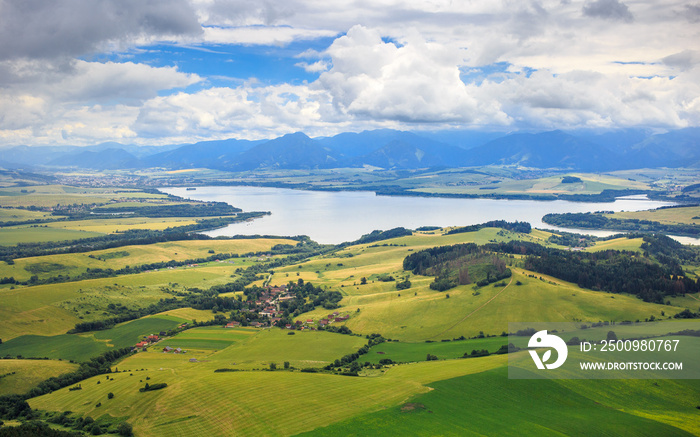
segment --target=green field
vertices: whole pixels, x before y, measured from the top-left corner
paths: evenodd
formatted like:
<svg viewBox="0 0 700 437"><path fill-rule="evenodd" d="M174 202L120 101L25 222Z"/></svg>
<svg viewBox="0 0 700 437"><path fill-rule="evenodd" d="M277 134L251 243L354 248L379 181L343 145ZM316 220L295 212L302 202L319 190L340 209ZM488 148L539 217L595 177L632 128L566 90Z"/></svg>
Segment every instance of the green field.
<svg viewBox="0 0 700 437"><path fill-rule="evenodd" d="M37 243L51 241L63 241L87 238L103 235L101 233L70 229L58 229L51 227L33 227L30 225L14 226L0 229L0 245L10 246L25 243Z"/></svg>
<svg viewBox="0 0 700 437"><path fill-rule="evenodd" d="M124 323L108 330L82 334L64 334L52 336L26 335L20 336L0 344L0 356L16 356L59 359L71 360L81 362L98 355L112 348L121 348L135 345L143 335L157 334L161 331L173 328L182 323L162 316L153 316Z"/></svg>
<svg viewBox="0 0 700 437"><path fill-rule="evenodd" d="M364 337L349 336L317 331L301 331L289 336L290 331L278 329L268 329L260 332L246 341L232 346L221 351L212 356L211 358L244 368L267 367L270 362L275 362L279 365L284 361L289 361L294 367L319 367L345 355L354 352L368 342Z"/></svg>
<svg viewBox="0 0 700 437"><path fill-rule="evenodd" d="M496 351L503 345L507 345L509 341L507 337L498 337L470 339L466 340L458 340L446 342L417 343L395 342L386 342L372 347L369 353L361 357L358 361L375 364L384 359L389 359L400 363L425 361L428 354L435 355L439 360L460 358L466 353L471 353L472 350L480 350L485 349L492 353Z"/></svg>
<svg viewBox="0 0 700 437"><path fill-rule="evenodd" d="M36 275L40 279L61 275L68 275L73 276L85 273L89 269L119 269L130 266L172 261L183 261L193 259L210 257L214 254L243 254L253 252L262 252L267 251L277 244L296 244L295 240L279 239L248 239L244 240L198 240L178 241L145 245L125 246L113 249L71 254L50 255L16 259L12 266L0 261L0 277L13 277L19 281L27 281L32 275ZM239 267L248 263L246 258L228 260L228 265Z"/></svg>
<svg viewBox="0 0 700 437"><path fill-rule="evenodd" d="M228 349L214 355L166 354L159 352L138 353L118 364L120 373L109 375L110 381L103 377L95 377L82 382L83 390L71 392L67 388L30 400L31 407L49 410L68 410L97 417L106 414L119 417L128 416L137 435L161 436L224 435L291 435L362 414L397 405L411 396L429 390L424 384L442 378L463 375L504 365L504 357L491 357L487 360L458 360L415 364L398 373L392 368L383 375L356 378L336 375L281 371L249 371L214 373L215 368L230 367ZM274 337L262 337L270 346L264 356L281 363L292 351L289 347L277 352L272 348L278 343ZM151 383L165 382L169 387L155 392L139 393L138 388L143 386L147 376ZM331 358L326 351L315 351L317 359ZM332 336L328 339L318 336L322 344L331 344ZM114 399L107 400L107 392L114 392ZM189 362L194 355L199 362ZM197 397L197 402L192 402L193 392ZM294 400L294 408L290 408L290 400ZM334 335L342 343L341 335ZM151 414L156 408L160 414Z"/></svg>
<svg viewBox="0 0 700 437"><path fill-rule="evenodd" d="M175 348L205 350L221 350L236 343L244 342L259 332L256 328L237 328L236 329L217 327L201 327L187 330L172 338L159 342L157 347L161 348L168 346Z"/></svg>
<svg viewBox="0 0 700 437"><path fill-rule="evenodd" d="M655 387L651 381L635 380L613 381L508 380L505 367L433 383L432 391L412 398L403 404L381 411L358 417L301 435L308 436L343 435L350 436L436 435L459 436L505 435L510 436L535 435L694 435L700 430L697 420L693 420L695 398L700 387L697 381L659 381ZM665 406L660 412L656 407L661 405ZM649 394L659 397L650 400Z"/></svg>
<svg viewBox="0 0 700 437"><path fill-rule="evenodd" d="M558 322L579 320L593 322L609 320L643 320L653 315L659 319L662 311L672 316L684 308L648 303L631 296L617 295L582 289L573 284L540 275L544 280L528 277L529 272L512 267L513 271L512 283L506 287L487 286L474 290L472 285L460 286L443 293L428 289L430 278L410 277L414 285L411 289L399 291L389 289L390 285L380 285L388 289L381 291L374 290L366 294L357 294L358 290L371 285L352 287L358 289L342 300L340 310L351 313L351 318L344 324L354 331L365 334L379 332L389 338L405 341L437 340L477 336L481 330L486 334L497 335L508 331L508 322L535 320ZM327 315L328 310L317 309L298 318L316 320ZM519 280L522 285L514 285Z"/></svg>
<svg viewBox="0 0 700 437"><path fill-rule="evenodd" d="M622 219L631 219L646 220L668 224L700 224L700 206L690 206L692 207L669 208L660 209L645 211L629 212L631 211L617 212L613 214L606 214L606 216Z"/></svg>
<svg viewBox="0 0 700 437"><path fill-rule="evenodd" d="M41 382L49 378L74 371L79 366L66 361L46 360L30 360L2 359L0 362L0 396L11 394L24 394Z"/></svg>
<svg viewBox="0 0 700 437"><path fill-rule="evenodd" d="M649 189L648 185L644 183L621 178L610 175L589 174L581 173L573 173L567 175L578 177L581 182L563 184L561 180L564 175L559 175L536 178L524 178L518 179L500 178L500 180L488 180L480 179L481 184L460 184L452 178L445 180L437 179L411 191L429 193L458 194L474 194L478 195L493 194L502 195L525 194L537 195L566 194L598 194L607 189L619 190L624 189Z"/></svg>

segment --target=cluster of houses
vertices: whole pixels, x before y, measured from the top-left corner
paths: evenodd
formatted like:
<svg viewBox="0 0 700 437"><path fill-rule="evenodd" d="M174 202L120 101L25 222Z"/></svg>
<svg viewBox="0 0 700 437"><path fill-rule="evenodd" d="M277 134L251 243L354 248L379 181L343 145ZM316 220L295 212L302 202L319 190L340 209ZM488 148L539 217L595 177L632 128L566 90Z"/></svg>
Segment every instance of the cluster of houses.
<svg viewBox="0 0 700 437"><path fill-rule="evenodd" d="M308 319L305 321L298 320L293 324L286 324L285 329L292 329L307 330L305 329L315 330L319 327L324 327L335 322L344 322L350 318L349 314L341 315L337 311L316 322L312 319ZM273 317L267 322L257 322L257 321L249 323L248 326L257 327L276 326L280 319L279 317ZM236 328L241 326L241 323L237 321L233 321L226 324L224 328Z"/></svg>
<svg viewBox="0 0 700 437"><path fill-rule="evenodd" d="M142 341L141 341L131 348L135 350L141 349L142 351L146 351L147 347L151 344L156 342L160 340L160 336L166 335L166 332L162 331L158 334L160 335L153 334L143 337Z"/></svg>

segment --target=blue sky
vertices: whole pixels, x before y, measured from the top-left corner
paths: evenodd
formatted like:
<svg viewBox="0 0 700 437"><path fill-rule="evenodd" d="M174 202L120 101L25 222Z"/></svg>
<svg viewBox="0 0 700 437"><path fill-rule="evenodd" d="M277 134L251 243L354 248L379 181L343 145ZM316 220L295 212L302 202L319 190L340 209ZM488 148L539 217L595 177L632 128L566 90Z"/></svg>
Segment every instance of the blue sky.
<svg viewBox="0 0 700 437"><path fill-rule="evenodd" d="M637 127L666 130L700 125L700 5L684 0L655 1L589 0L475 0L470 2L389 0L373 1L299 0L251 2L246 0L98 0L88 3L78 0L4 0L0 6L0 145L70 144L87 145L107 141L153 145L229 138L266 139L297 131L316 136L380 128L415 130L467 129L489 131L572 129L610 130Z"/></svg>

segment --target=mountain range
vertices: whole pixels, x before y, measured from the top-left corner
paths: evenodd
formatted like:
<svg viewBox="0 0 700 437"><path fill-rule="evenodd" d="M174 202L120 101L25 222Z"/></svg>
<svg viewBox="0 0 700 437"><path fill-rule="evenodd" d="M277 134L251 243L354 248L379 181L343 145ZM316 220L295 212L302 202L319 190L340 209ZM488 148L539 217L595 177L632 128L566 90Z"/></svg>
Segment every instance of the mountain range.
<svg viewBox="0 0 700 437"><path fill-rule="evenodd" d="M494 132L446 131L417 133L385 129L352 133L343 133L330 137L311 138L300 132L269 140L254 141L231 139L180 145L156 146L123 145L111 142L87 147L65 146L17 146L0 148L0 167L33 169L42 168L84 168L102 170L150 168L185 169L190 168L208 168L229 171L251 171L261 169L315 169L370 166L387 169L408 169L497 165L516 165L525 167L587 171L608 171L636 168L683 167L700 168L700 128L686 128L657 135L639 128L601 133L556 131L506 134Z"/></svg>

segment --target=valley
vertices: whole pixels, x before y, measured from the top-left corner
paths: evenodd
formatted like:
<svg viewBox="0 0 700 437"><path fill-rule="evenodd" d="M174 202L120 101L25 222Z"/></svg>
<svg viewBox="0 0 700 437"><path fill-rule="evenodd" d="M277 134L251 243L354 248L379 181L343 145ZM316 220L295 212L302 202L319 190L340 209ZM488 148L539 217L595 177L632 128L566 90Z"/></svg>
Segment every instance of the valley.
<svg viewBox="0 0 700 437"><path fill-rule="evenodd" d="M602 238L533 227L527 222L496 220L475 223L466 218L452 226L419 226L368 233L351 241L321 244L306 236L206 236L207 227L252 218L235 203L195 198L215 188L160 192L144 188L88 188L40 184L20 188L4 187L0 257L0 414L5 421L16 425L36 419L58 431L147 435L217 435L416 434L522 434L544 429L549 433L577 434L584 429L642 434L650 430L666 435L698 435L696 399L700 390L696 380L509 380L508 366L526 359L527 337L513 335L509 322L574 322L580 330L566 333L565 340L613 331L621 338L632 338L642 329L654 338L698 331L700 254L697 248L641 233ZM669 224L692 224L696 206L610 214ZM570 266L583 261L600 276L594 282L574 279L537 261L555 255ZM623 187L612 179L576 173L587 193ZM544 192L570 189L560 176L548 176L517 189ZM637 266L657 274L640 289L626 269ZM534 402L544 415L557 413L558 420L546 424L522 405ZM681 337L685 345L697 346L693 335ZM618 284L599 272L608 271L621 279ZM127 212L95 217L90 212ZM542 394L533 401L529 394L535 390Z"/></svg>

